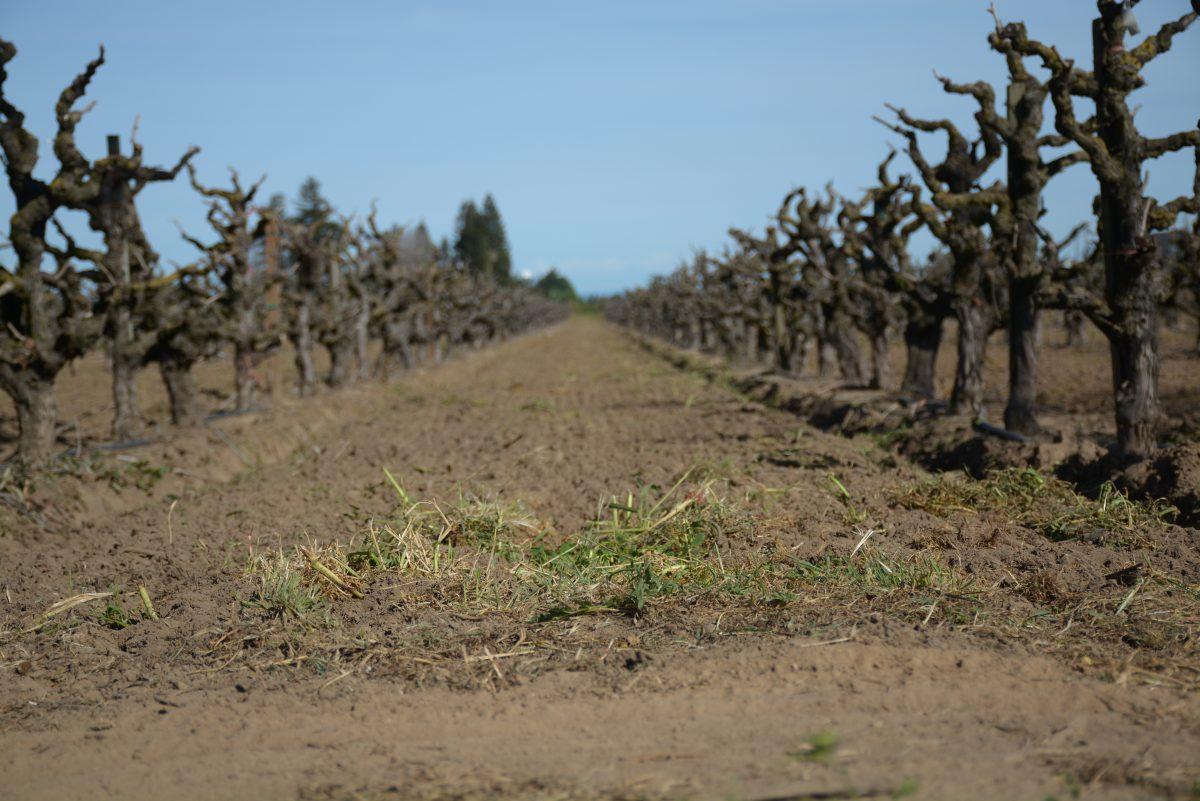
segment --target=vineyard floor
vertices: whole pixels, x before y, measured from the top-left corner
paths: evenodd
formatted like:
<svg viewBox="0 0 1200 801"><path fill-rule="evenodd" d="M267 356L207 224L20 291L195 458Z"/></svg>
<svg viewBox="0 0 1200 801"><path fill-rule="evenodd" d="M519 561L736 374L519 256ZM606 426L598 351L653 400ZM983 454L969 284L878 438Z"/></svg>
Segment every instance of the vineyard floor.
<svg viewBox="0 0 1200 801"><path fill-rule="evenodd" d="M555 327L397 379L307 400L279 398L270 412L234 418L25 487L35 518L0 510L0 797L13 799L890 798L939 799L1194 798L1200 784L1200 534L1169 524L1153 509L1096 504L1024 471L984 484L933 478L871 439L828 435L647 353L619 330L591 317L575 317ZM615 550L639 542L652 558L626 554L593 566L578 555L599 542ZM432 524L446 550L404 538ZM655 540L705 534L705 543ZM378 538L395 537L386 560Z"/></svg>

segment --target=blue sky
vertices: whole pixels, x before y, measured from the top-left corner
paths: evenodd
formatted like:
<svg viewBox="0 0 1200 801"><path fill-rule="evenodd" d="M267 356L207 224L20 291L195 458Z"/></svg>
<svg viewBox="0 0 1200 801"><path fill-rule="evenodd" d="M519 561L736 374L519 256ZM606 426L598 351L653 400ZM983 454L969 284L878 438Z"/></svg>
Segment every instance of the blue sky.
<svg viewBox="0 0 1200 801"><path fill-rule="evenodd" d="M79 130L86 153L103 155L105 133L127 135L136 114L149 163L172 163L190 143L203 147L196 163L204 181L221 181L229 164L249 178L268 173L267 192L293 193L305 175L316 175L341 211L364 212L377 197L381 219L411 224L424 218L436 238L451 232L460 201L492 191L507 223L516 269L537 274L557 265L585 292L613 292L672 268L695 247L720 248L728 226L761 227L789 188L834 181L845 194L867 187L890 137L870 119L890 101L918 114L969 122L970 103L942 94L931 69L961 80L1001 80L1003 62L985 46L991 23L984 0L817 0L537 2L226 2L7 0L0 12L0 32L19 46L6 90L40 136L51 135L56 94L104 42L109 57L88 94L99 103ZM1200 110L1200 28L1198 24L1148 70L1138 120L1145 132L1157 135L1194 126ZM1026 20L1032 33L1087 62L1091 0L997 0L1002 18ZM173 222L203 234L203 207L185 182L148 187L139 202L151 243L170 261L192 258ZM1064 232L1087 214L1095 184L1086 165L1053 182L1047 196L1050 227ZM1191 159L1175 156L1151 167L1151 189L1162 196L1180 194L1191 184ZM1144 32L1187 9L1187 0L1147 0L1138 11ZM0 196L0 213L12 212L7 191ZM43 173L54 158L45 145Z"/></svg>

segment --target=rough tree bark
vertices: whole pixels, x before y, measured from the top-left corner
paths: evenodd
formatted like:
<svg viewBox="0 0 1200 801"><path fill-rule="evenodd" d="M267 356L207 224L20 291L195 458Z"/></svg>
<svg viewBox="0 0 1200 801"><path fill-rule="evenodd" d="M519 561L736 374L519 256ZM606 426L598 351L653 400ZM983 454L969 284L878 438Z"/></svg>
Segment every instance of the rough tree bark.
<svg viewBox="0 0 1200 801"><path fill-rule="evenodd" d="M835 239L829 220L837 205L849 205L828 187L826 199L809 198L806 189L802 187L793 191L785 198L776 215L777 225L788 241L788 246L803 256L804 264L800 281L795 284L797 296L804 303L819 309L822 343L831 346L845 382L861 386L865 380L865 370L859 346L854 334L856 318L851 290L850 263L853 257L852 249L846 242Z"/></svg>
<svg viewBox="0 0 1200 801"><path fill-rule="evenodd" d="M176 358L164 358L159 361L160 372L169 397L172 423L183 428L197 425L203 421L204 414L192 370L195 362Z"/></svg>
<svg viewBox="0 0 1200 801"><path fill-rule="evenodd" d="M195 170L189 163L188 168L190 182L194 190L208 200L207 220L219 239L208 245L184 233L184 238L211 259L221 287L213 307L214 316L219 318L219 337L233 346L235 410L244 411L252 407L257 383L253 372L256 365L278 346L280 333L268 318L266 311L266 294L279 278L277 265L269 262L264 270L256 272L251 262L251 248L257 238L270 243L268 260L275 258L279 222L273 214L258 211L254 205L254 199L266 176L244 188L237 172L231 168L231 187L227 189L204 186L198 181Z"/></svg>
<svg viewBox="0 0 1200 801"><path fill-rule="evenodd" d="M142 146L136 137L136 123L131 138L132 151L128 156L121 154L118 137L109 136L107 156L91 163L77 148L73 135L57 137L54 149L61 166L60 177L54 185L64 205L87 213L90 227L102 235L105 249L95 263L105 279L101 284L101 306L104 310L112 367L114 408L113 437L120 441L132 439L142 432L133 381L153 343L153 333L144 326L145 304L159 287L153 280L158 258L145 237L136 208L136 197L149 183L173 180L200 149L190 147L171 170L142 164ZM73 114L65 93L55 109L61 124Z"/></svg>
<svg viewBox="0 0 1200 801"><path fill-rule="evenodd" d="M298 390L301 397L310 396L316 391L316 372L313 354L315 344L313 338L311 318L311 301L309 297L300 297L293 310L293 321L291 327L291 337L295 353L294 358L297 371Z"/></svg>
<svg viewBox="0 0 1200 801"><path fill-rule="evenodd" d="M287 244L292 256L292 264L286 285L288 333L294 348L298 393L303 397L315 394L317 382L314 355L314 351L322 324L318 307L321 301L322 283L330 271L332 245L327 220L319 220L309 224L294 222L287 226Z"/></svg>
<svg viewBox="0 0 1200 801"><path fill-rule="evenodd" d="M986 342L998 316L994 274L996 267L984 227L995 222L987 204L994 191L980 193L977 183L1002 154L1001 139L992 131L981 124L978 138L970 140L949 120L925 120L912 117L904 109L890 106L899 123L880 122L905 137L908 143L907 152L932 195L933 205L922 203L919 189L913 188L911 208L936 238L950 250L951 263L945 297L949 313L953 313L958 323L957 333L955 378L949 405L951 415L983 416L984 385L983 372ZM917 131L929 133L941 132L947 135L946 157L936 165L928 163L919 145ZM985 194L984 202L976 202L975 194Z"/></svg>
<svg viewBox="0 0 1200 801"><path fill-rule="evenodd" d="M776 370L784 374L796 373L795 352L795 319L794 305L797 292L796 267L790 260L800 247L794 237L785 237L781 243L776 226L768 226L764 236L757 237L738 229L730 229L729 233L745 252L765 270L765 280L760 281L763 299L766 303L769 322L769 349L756 345L756 350L769 350ZM788 195L776 217L785 214L792 195ZM759 326L759 340L765 331Z"/></svg>
<svg viewBox="0 0 1200 801"><path fill-rule="evenodd" d="M832 346L842 378L848 384L854 386L864 386L866 371L860 348L853 334L854 325L852 317L843 309L841 302L833 301L826 306L826 315L827 325L826 334L828 343Z"/></svg>
<svg viewBox="0 0 1200 801"><path fill-rule="evenodd" d="M347 385L352 382L354 374L354 341L352 336L343 336L339 335L325 343L330 359L330 368L324 383L331 388L339 388Z"/></svg>
<svg viewBox="0 0 1200 801"><path fill-rule="evenodd" d="M20 463L27 468L44 467L51 457L57 418L57 404L53 379L48 379L31 372L21 380L11 384L11 389L6 386L17 410L19 431L17 452Z"/></svg>
<svg viewBox="0 0 1200 801"><path fill-rule="evenodd" d="M404 230L398 228L388 231L381 231L377 224L375 209L367 218L367 230L364 235L370 243L364 256L369 259L371 279L375 290L371 313L370 326L378 331L382 349L375 370L387 377L398 363L407 371L417 366L413 347L418 338L416 320L418 303L428 299L422 294L422 283L419 279L420 272L433 265L426 263L405 264L398 244Z"/></svg>
<svg viewBox="0 0 1200 801"><path fill-rule="evenodd" d="M936 398L935 369L936 360L942 337L943 327L943 318L939 316L926 317L922 316L910 316L905 325L904 337L906 348L906 365L900 389L902 394L916 395L928 400Z"/></svg>
<svg viewBox="0 0 1200 801"><path fill-rule="evenodd" d="M6 176L15 201L8 236L17 263L11 272L0 266L0 315L5 323L0 329L0 385L16 406L19 430L15 463L23 470L30 471L45 467L52 458L57 410L54 388L56 376L70 362L91 348L99 331L99 322L91 315L91 305L71 260L90 256L59 228L67 247L59 251L46 243L47 227L65 200L58 191L65 183L62 169L48 184L33 174L38 162L38 138L24 126L24 114L11 103L5 93L8 63L17 55L15 46L0 38L0 140ZM73 109L104 60L103 49L59 96L56 147L71 145L75 127L88 109ZM42 263L48 251L56 259L57 269L52 273L43 272Z"/></svg>
<svg viewBox="0 0 1200 801"><path fill-rule="evenodd" d="M1023 25L1008 25L997 34L1020 54L1039 57L1052 74L1049 87L1056 114L1055 126L1060 134L1081 147L1100 186L1099 232L1105 268L1105 298L1091 298L1083 309L1109 339L1111 355L1118 455L1129 460L1146 459L1157 447L1156 432L1161 411L1158 394L1158 322L1161 287L1161 272L1156 245L1150 233L1170 226L1182 211L1195 213L1200 204L1200 190L1161 206L1146 196L1142 173L1143 162L1186 147L1200 148L1200 129L1158 138L1145 138L1138 132L1128 100L1130 94L1145 83L1140 72L1154 58L1170 49L1173 37L1188 28L1200 14L1200 0L1192 1L1192 11L1169 23L1135 47L1127 49L1124 41L1132 20L1131 4L1098 0L1098 16L1093 23L1093 72L1075 70L1073 62L1062 58L1054 48L1028 38ZM1073 95L1094 100L1097 111L1094 126L1080 121L1075 114Z"/></svg>
<svg viewBox="0 0 1200 801"><path fill-rule="evenodd" d="M1045 274L1039 255L1039 234L1038 221L1043 212L1042 193L1049 180L1064 170L1087 159L1083 151L1075 151L1049 161L1042 158L1043 148L1070 144L1063 135L1043 135L1044 111L1050 85L1032 74L1024 65L1024 53L1012 44L1013 37L1024 37L1024 26L1017 22L1004 29L997 18L995 30L988 36L991 47L1005 57L1009 75L1004 116L995 109L995 90L984 81L961 85L942 77L945 91L974 96L981 107L976 117L980 125L1004 139L1007 162L1006 202L994 221L1003 264L1008 276L1008 299L1009 393L1004 415L1006 428L1029 436L1044 433L1036 417L1038 324L1036 297Z"/></svg>
<svg viewBox="0 0 1200 801"><path fill-rule="evenodd" d="M226 339L228 321L212 311L213 299L220 298L210 278L219 270L219 259L210 252L202 262L188 266L161 280L168 284L156 294L146 310L147 325L153 332L154 341L146 354L146 363L157 362L168 393L172 422L179 426L193 426L202 422L204 414L192 371L201 360L215 356Z"/></svg>
<svg viewBox="0 0 1200 801"><path fill-rule="evenodd" d="M869 336L872 352L871 388L883 388L887 383L888 371L887 334L898 305L907 321L905 328L906 357L918 360L910 369L907 361L902 391L928 395L933 385L930 369L941 339L941 321L949 312L945 297L945 271L930 268L918 275L913 268L908 250L908 240L924 223L919 214L915 216L908 195L910 180L906 175L894 180L889 175L889 168L897 152L892 149L877 168L877 184L868 191L862 203L854 204L843 203L838 217L844 248L859 265L859 280L853 284L859 312L859 327Z"/></svg>
<svg viewBox="0 0 1200 801"><path fill-rule="evenodd" d="M1073 310L1067 310L1063 312L1062 323L1064 330L1064 338L1062 347L1069 349L1076 348L1082 344L1084 324L1086 317L1080 312Z"/></svg>
<svg viewBox="0 0 1200 801"><path fill-rule="evenodd" d="M347 253L352 247L349 221L345 219L334 234L331 229L325 276L319 287L319 303L315 306L317 339L325 346L330 358L330 368L324 383L331 389L343 388L354 380L355 336L356 305L348 274L351 267Z"/></svg>
<svg viewBox="0 0 1200 801"><path fill-rule="evenodd" d="M969 299L960 299L955 308L955 315L959 328L955 380L950 403L950 414L963 414L978 418L982 416L985 387L983 370L988 339L995 326L995 313L992 305L982 302L973 302Z"/></svg>

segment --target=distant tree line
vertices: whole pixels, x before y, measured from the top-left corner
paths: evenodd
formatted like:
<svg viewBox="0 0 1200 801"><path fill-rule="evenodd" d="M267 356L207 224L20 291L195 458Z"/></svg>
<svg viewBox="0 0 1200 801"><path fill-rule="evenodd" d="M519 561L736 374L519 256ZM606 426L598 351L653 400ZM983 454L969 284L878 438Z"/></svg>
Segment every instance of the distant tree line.
<svg viewBox="0 0 1200 801"><path fill-rule="evenodd" d="M552 268L534 284L534 289L547 298L558 303L578 303L580 299L570 280L563 275L555 268Z"/></svg>

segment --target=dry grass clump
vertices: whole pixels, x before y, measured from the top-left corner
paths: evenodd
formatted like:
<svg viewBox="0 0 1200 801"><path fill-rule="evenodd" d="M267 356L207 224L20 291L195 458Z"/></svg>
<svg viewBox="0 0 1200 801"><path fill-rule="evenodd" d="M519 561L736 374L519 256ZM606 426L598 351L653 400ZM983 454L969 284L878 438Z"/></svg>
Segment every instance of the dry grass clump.
<svg viewBox="0 0 1200 801"><path fill-rule="evenodd" d="M865 601L873 611L885 612L903 619L916 619L927 623L936 615L938 620L961 624L974 620L989 589L979 585L976 579L947 564L936 552L919 552L914 554L892 555L879 548L865 546L849 556L828 554L817 560L795 560L786 575L791 579L791 585L801 592L809 605L852 605Z"/></svg>
<svg viewBox="0 0 1200 801"><path fill-rule="evenodd" d="M892 499L904 508L921 509L942 517L960 513L999 512L1012 521L1056 541L1078 538L1099 539L1114 544L1141 547L1152 546L1153 540L1147 535L1151 530L1173 520L1177 514L1177 509L1161 501L1135 502L1109 482L1105 483L1094 498L1078 494L1067 482L1043 475L1033 468L1010 468L992 471L981 481L964 480L952 474L940 475L895 493Z"/></svg>
<svg viewBox="0 0 1200 801"><path fill-rule="evenodd" d="M1195 661L1188 646L1200 632L1195 588L1150 568L1104 591L1067 591L1053 574L1023 576L1019 582L962 570L951 555L935 548L913 551L888 541L885 533L866 529L855 548L804 556L780 542L772 522L722 498L713 479L691 484L687 475L666 491L646 487L602 503L596 518L580 531L563 536L521 507L464 497L453 504L414 500L394 481L400 507L389 522L370 525L355 539L259 555L249 566L256 585L245 607L262 610L270 628L282 623L290 661L322 648L339 663L353 654L391 654L414 670L457 664L479 671L498 654L569 661L590 646L606 652L622 631L644 641L658 630L666 643L682 628L788 632L847 627L878 614L921 626L953 626L991 636L1026 641L1100 674L1190 684ZM975 485L939 479L909 489L903 497L906 504L941 514L997 508L1048 536L1065 537L1077 526L1103 526L1129 537L1161 516L1118 495L1091 501L1029 471L1005 471ZM402 631L385 641L362 632L378 618L360 616L385 603Z"/></svg>
<svg viewBox="0 0 1200 801"><path fill-rule="evenodd" d="M598 612L641 613L652 600L685 594L752 595L756 589L754 571L746 571L743 559L732 559L732 543L753 535L754 518L717 496L710 481L684 493L684 479L655 499L648 488L608 502L589 527L564 538L517 506L466 498L449 507L430 501L414 501L396 484L402 504L396 519L386 525L369 525L366 535L352 542L274 552L257 558L249 569L258 579L258 589L249 603L278 618L311 619L315 613L326 614L330 599L361 595L363 587L384 576L406 592L440 604L461 606L474 612L519 611L535 622Z"/></svg>
<svg viewBox="0 0 1200 801"><path fill-rule="evenodd" d="M301 554L299 549L289 554L282 550L256 556L250 567L250 572L257 578L258 586L246 605L262 609L269 617L281 620L314 621L327 624L331 622L329 598L332 589L322 586L318 578L319 574L300 558ZM335 545L322 552L322 558L333 559L338 551Z"/></svg>
<svg viewBox="0 0 1200 801"><path fill-rule="evenodd" d="M980 606L976 582L930 552L891 554L867 545L847 555L828 554L808 561L778 547L764 520L719 496L712 480L686 486L687 474L665 492L645 487L602 504L596 518L581 531L564 537L536 520L524 508L463 497L453 506L414 500L396 483L401 506L394 520L384 525L369 525L365 535L353 541L261 555L250 567L259 584L249 604L267 611L270 617L314 625L331 624L330 604L338 599L360 597L374 586L386 585L401 607L443 609L470 616L502 613L530 625L588 615L632 617L686 610L686 614L723 613L729 609L772 610L851 605L866 597L875 609L927 622L934 615L957 622L971 619Z"/></svg>

